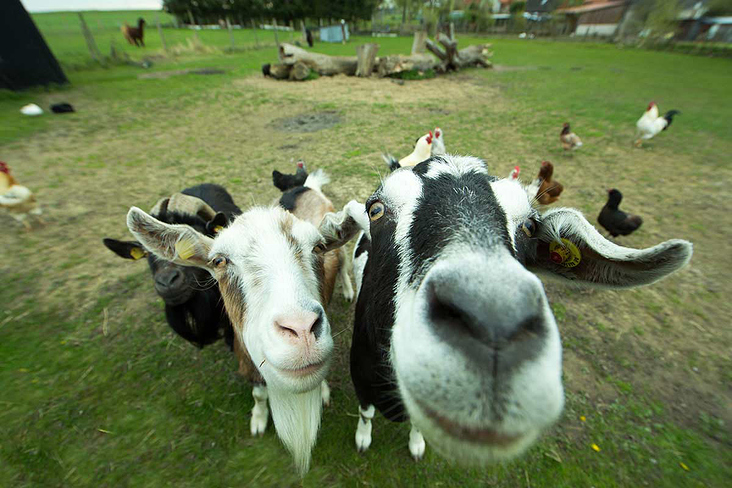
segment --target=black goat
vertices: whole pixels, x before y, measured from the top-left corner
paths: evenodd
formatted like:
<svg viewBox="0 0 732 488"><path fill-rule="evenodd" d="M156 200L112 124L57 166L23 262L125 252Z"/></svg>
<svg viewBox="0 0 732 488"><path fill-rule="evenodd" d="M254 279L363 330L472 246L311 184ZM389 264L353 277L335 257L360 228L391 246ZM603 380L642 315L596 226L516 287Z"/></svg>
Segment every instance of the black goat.
<svg viewBox="0 0 732 488"><path fill-rule="evenodd" d="M105 246L122 258L137 260L147 256L149 266L153 277L155 290L164 301L167 321L171 328L184 339L200 348L217 341L223 335L228 346L233 347L233 330L225 311L218 287L207 272L195 267L180 266L157 258L136 241L120 241L107 238L103 241ZM160 221L171 224L187 224L199 232L211 237L241 213L230 195L223 187L213 184L201 184L186 189L170 198L163 199L151 210L151 214Z"/></svg>

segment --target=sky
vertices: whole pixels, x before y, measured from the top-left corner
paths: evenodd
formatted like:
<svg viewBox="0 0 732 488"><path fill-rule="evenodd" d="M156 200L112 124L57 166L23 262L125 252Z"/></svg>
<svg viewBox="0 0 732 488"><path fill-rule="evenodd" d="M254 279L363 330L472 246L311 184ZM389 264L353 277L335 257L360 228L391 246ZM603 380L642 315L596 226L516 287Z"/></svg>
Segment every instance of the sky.
<svg viewBox="0 0 732 488"><path fill-rule="evenodd" d="M20 0L28 12L66 11L89 10L140 10L149 9L160 10L162 7L162 0Z"/></svg>

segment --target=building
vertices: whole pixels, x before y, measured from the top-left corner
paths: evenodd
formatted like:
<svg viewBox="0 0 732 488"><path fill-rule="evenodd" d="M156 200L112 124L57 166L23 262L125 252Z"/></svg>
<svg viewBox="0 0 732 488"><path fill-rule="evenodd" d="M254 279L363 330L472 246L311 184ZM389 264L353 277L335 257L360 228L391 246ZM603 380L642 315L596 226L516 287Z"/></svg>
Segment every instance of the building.
<svg viewBox="0 0 732 488"><path fill-rule="evenodd" d="M566 16L567 22L567 33L582 36L590 35L599 36L613 36L616 32L630 3L628 0L597 0L593 1L589 1L582 5L573 7L566 7L557 9L554 14L562 14Z"/></svg>

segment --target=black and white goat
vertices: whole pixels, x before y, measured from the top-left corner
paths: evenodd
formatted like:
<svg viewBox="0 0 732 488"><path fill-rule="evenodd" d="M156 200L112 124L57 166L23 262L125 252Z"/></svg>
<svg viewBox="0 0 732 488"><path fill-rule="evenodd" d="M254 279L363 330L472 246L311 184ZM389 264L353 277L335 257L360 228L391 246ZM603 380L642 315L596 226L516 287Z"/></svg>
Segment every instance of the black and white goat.
<svg viewBox="0 0 732 488"><path fill-rule="evenodd" d="M127 215L128 228L144 246L159 257L180 265L201 268L217 280L228 315L234 327L236 352L239 357L240 371L255 383L251 428L253 434L263 434L268 416L267 399L271 407L273 422L280 438L293 456L297 469L303 474L307 471L320 423L322 404L328 402L329 393L325 379L333 351L330 325L324 310L331 298L337 277L342 278L346 297L352 300L353 294L343 249L335 249L343 243L325 240L317 228L325 214L334 211L331 201L319 190L327 179L320 170L309 175L304 186L289 191L281 198L290 211L280 206L251 208L235 219L232 224L212 237L186 225L166 224L133 206Z"/></svg>
<svg viewBox="0 0 732 488"><path fill-rule="evenodd" d="M233 331L224 310L220 292L216 286L206 286L211 277L203 270L177 265L150 255L138 241L122 241L106 238L102 241L106 247L122 258L136 260L146 257L151 271L156 292L165 301L165 312L168 325L181 337L200 348L217 341L223 334L228 345L232 347ZM222 186L211 184L201 184L186 189L168 198L161 199L150 212L157 220L170 224L182 224L190 226L202 234L211 237L241 213L228 192Z"/></svg>
<svg viewBox="0 0 732 488"><path fill-rule="evenodd" d="M392 421L412 420L409 447L413 458L423 457L426 439L442 455L465 462L484 463L510 459L527 449L541 433L558 419L563 407L560 335L537 272L584 286L624 288L650 284L682 268L692 258L692 244L682 240L671 240L645 250L622 248L602 237L577 210L558 208L540 214L533 206L533 196L515 180L490 177L482 160L447 155L425 161L410 169L399 169L387 177L363 206L351 201L340 213L326 216L320 232L345 241L364 229L354 253L354 268L359 289L351 353L351 375L361 406L355 441L360 452L371 445L371 422L376 408Z"/></svg>

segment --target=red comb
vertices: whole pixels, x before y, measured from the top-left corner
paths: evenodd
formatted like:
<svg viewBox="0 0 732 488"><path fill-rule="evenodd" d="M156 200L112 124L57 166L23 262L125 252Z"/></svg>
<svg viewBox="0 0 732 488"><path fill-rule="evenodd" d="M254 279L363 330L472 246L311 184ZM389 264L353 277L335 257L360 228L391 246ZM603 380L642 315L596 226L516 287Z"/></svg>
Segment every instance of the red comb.
<svg viewBox="0 0 732 488"><path fill-rule="evenodd" d="M441 133L441 129L440 128L436 128L435 131L435 137L439 138Z"/></svg>
<svg viewBox="0 0 732 488"><path fill-rule="evenodd" d="M4 173L9 174L9 170L10 172L8 165L4 162L0 161L0 172Z"/></svg>
<svg viewBox="0 0 732 488"><path fill-rule="evenodd" d="M298 161L297 163L297 167L299 168L303 168L304 167L304 163L302 161Z"/></svg>

